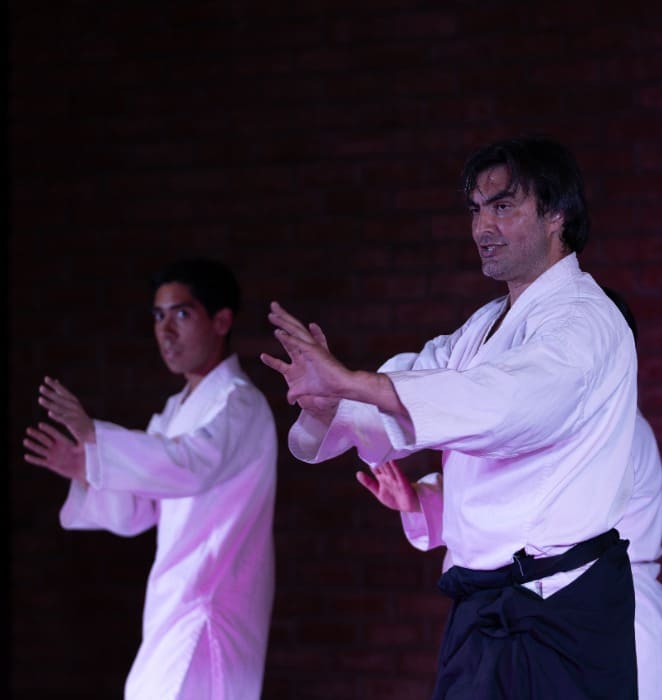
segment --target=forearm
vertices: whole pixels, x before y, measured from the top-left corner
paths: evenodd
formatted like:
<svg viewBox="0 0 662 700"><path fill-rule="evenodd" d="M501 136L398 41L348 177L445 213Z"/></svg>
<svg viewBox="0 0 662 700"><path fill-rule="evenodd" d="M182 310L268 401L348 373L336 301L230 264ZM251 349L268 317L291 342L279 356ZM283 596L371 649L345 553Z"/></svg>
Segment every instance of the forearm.
<svg viewBox="0 0 662 700"><path fill-rule="evenodd" d="M381 411L396 416L408 417L408 411L400 400L392 382L388 375L383 373L360 371L348 372L345 376L345 380L340 388L339 397L374 405Z"/></svg>

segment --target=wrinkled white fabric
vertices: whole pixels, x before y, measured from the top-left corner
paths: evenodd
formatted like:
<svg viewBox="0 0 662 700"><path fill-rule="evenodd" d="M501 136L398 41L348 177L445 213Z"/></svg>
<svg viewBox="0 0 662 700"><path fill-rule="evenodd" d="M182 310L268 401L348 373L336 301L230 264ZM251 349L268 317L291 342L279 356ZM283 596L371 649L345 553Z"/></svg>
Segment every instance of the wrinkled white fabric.
<svg viewBox="0 0 662 700"><path fill-rule="evenodd" d="M146 432L128 430L107 422L95 421L96 444L86 446L87 489L74 481L60 515L63 528L104 529L129 537L157 525L157 551L147 584L143 621L143 640L126 683L125 700L259 700L274 591L274 557L272 527L276 477L277 440L273 418L265 398L242 371L234 354L209 373L187 397L187 388L167 401L164 412L153 417Z"/></svg>
<svg viewBox="0 0 662 700"><path fill-rule="evenodd" d="M289 448L299 460L323 462L355 446L362 460L371 465L427 448L443 451L443 506L440 491L428 485L422 498L424 515L409 517L412 544L426 549L446 543L453 564L474 569L494 569L512 562L512 554L523 547L534 556L559 554L573 545L610 529L622 518L632 490L633 470L629 459L636 411L636 356L633 337L622 315L589 274L582 272L573 253L546 271L520 295L492 336L486 341L489 331L505 309L505 297L482 306L457 332L430 340L418 354L397 355L379 369L389 376L411 420L401 420L379 412L373 405L342 400L330 427L303 411L289 433Z"/></svg>
<svg viewBox="0 0 662 700"><path fill-rule="evenodd" d="M657 442L651 426L639 412L637 419L631 460L634 467L634 484L632 496L624 516L616 525L623 538L630 541L628 552L632 565L635 594L635 635L639 688L639 700L658 700L662 694L662 584L658 580L660 569L658 561L662 554L662 464Z"/></svg>

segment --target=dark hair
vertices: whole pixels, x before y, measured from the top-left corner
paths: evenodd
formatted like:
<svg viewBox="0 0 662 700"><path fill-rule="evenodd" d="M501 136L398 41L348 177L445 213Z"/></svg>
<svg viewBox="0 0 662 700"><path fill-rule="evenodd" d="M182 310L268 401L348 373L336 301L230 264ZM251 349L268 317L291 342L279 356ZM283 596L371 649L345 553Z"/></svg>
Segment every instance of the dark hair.
<svg viewBox="0 0 662 700"><path fill-rule="evenodd" d="M240 306L240 288L232 271L220 261L201 258L179 260L171 263L153 275L150 280L152 292L156 292L163 284L177 282L188 286L194 298L203 305L210 317L222 308L230 308L236 316Z"/></svg>
<svg viewBox="0 0 662 700"><path fill-rule="evenodd" d="M506 167L510 175L510 188L520 187L525 194L534 193L539 217L549 213L563 213L564 225L561 238L565 246L572 251L581 252L587 242L590 224L584 193L583 177L573 155L562 145L548 138L535 136L516 138L499 141L477 150L466 162L462 172L462 187L465 197L469 198L475 187L479 175L487 169L501 165Z"/></svg>
<svg viewBox="0 0 662 700"><path fill-rule="evenodd" d="M638 330L636 320L632 311L622 295L608 287L602 286L602 289L605 293L620 310L632 332L634 337L635 343L637 343L638 337Z"/></svg>

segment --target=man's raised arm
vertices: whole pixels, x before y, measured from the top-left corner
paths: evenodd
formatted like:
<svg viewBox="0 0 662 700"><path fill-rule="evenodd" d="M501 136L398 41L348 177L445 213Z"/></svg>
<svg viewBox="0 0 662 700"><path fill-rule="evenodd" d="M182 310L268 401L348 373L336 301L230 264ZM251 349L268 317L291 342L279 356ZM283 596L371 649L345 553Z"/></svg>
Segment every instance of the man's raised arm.
<svg viewBox="0 0 662 700"><path fill-rule="evenodd" d="M307 327L276 302L272 302L268 319L276 327L275 335L290 358L290 364L263 352L260 357L263 363L281 374L288 384L287 400L290 404L298 403L300 407L313 413L322 406L328 409L342 399L348 399L374 405L381 411L398 416L408 416L407 410L400 401L388 374L349 370L330 353L324 334L318 324L310 323Z"/></svg>

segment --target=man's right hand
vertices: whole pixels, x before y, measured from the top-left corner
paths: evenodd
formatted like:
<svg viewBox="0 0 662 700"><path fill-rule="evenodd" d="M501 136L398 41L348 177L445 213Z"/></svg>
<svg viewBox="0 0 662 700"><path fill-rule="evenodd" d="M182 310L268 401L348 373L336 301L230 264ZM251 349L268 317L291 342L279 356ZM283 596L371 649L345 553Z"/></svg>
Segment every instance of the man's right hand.
<svg viewBox="0 0 662 700"><path fill-rule="evenodd" d="M260 357L264 364L280 373L288 384L288 400L291 404L296 403L303 409L323 420L329 421L335 413L340 397L334 394L334 380L338 374L349 374L348 370L331 355L325 335L319 325L311 323L307 326L290 314L277 303L272 302L268 319L276 326L276 336L292 361L288 363L263 352Z"/></svg>
<svg viewBox="0 0 662 700"><path fill-rule="evenodd" d="M373 405L384 412L409 418L409 414L400 400L388 374L349 370L330 353L324 334L317 324L311 323L306 326L277 303L272 301L268 318L276 328L275 335L290 359L290 364L266 353L261 353L260 358L264 364L280 373L288 384L287 400L291 404L298 403L303 409L321 412L320 405L328 412L332 407L334 411L339 399L349 399Z"/></svg>
<svg viewBox="0 0 662 700"><path fill-rule="evenodd" d="M26 431L26 437L22 442L27 451L24 455L25 461L31 464L43 467L66 478L75 479L86 485L85 456L83 444L75 442L49 424L40 422L36 428L28 427Z"/></svg>

